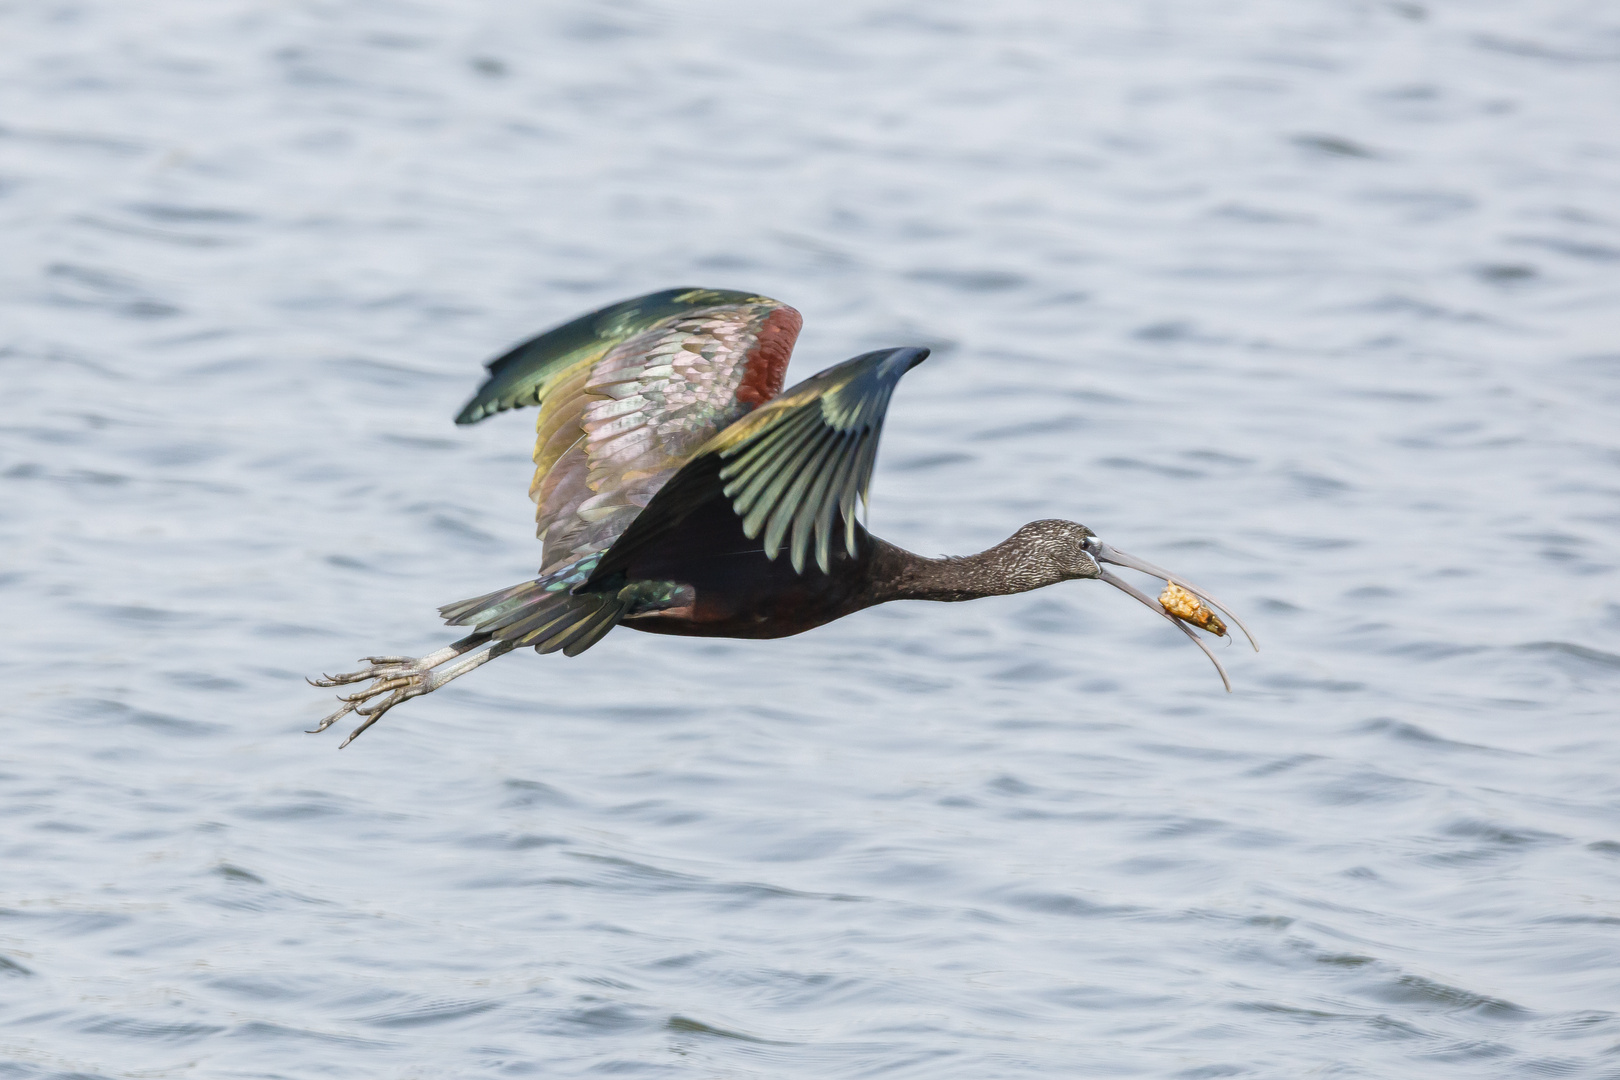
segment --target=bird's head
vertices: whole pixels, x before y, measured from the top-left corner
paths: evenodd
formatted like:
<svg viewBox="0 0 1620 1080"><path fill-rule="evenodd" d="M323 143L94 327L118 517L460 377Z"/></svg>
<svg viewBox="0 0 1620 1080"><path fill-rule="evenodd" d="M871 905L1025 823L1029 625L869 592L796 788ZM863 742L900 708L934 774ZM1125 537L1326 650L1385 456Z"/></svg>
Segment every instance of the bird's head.
<svg viewBox="0 0 1620 1080"><path fill-rule="evenodd" d="M1004 552L1010 575L1017 584L1029 588L1037 588L1067 580L1096 578L1103 572L1089 545L1096 543L1095 533L1084 525L1064 520L1050 519L1032 522L1023 526L999 546Z"/></svg>
<svg viewBox="0 0 1620 1080"><path fill-rule="evenodd" d="M1231 685L1219 661L1189 626L1190 622L1223 637L1226 629L1212 609L1218 609L1240 628L1253 646L1255 641L1244 624L1204 590L1173 573L1102 542L1087 526L1064 520L1050 519L1028 523L998 547L1009 578L1021 591L1075 579L1101 579L1176 624L1214 663L1229 691ZM1145 573L1167 583L1167 590L1158 602L1105 568L1105 564L1121 566Z"/></svg>

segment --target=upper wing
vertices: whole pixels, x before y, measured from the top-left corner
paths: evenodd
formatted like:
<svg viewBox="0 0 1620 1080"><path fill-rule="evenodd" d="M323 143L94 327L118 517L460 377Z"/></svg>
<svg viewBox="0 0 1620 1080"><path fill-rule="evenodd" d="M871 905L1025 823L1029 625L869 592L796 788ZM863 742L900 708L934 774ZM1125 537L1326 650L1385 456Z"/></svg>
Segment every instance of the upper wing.
<svg viewBox="0 0 1620 1080"><path fill-rule="evenodd" d="M608 307L536 338L489 365L492 375L457 420L468 423L505 408L540 402L531 495L537 502L537 532L545 544L542 564L546 569L610 545L689 455L720 430L778 392L801 321L798 313L777 301L748 293L690 289L666 291Z"/></svg>
<svg viewBox="0 0 1620 1080"><path fill-rule="evenodd" d="M599 360L608 349L669 319L704 308L762 302L777 303L753 294L728 290L680 288L653 293L602 308L535 337L486 364L490 376L456 416L457 424L470 424L501 411L544 402L567 372L582 362Z"/></svg>
<svg viewBox="0 0 1620 1080"><path fill-rule="evenodd" d="M626 569L635 555L677 527L694 509L716 496L729 498L750 539L763 533L763 552L773 560L787 541L794 570L802 573L814 535L816 560L823 573L830 572L830 543L838 518L845 522L845 549L855 555L855 500L866 498L885 412L898 378L928 356L927 348L900 348L868 353L831 368L801 383L714 436L666 483L609 549L579 591L588 591Z"/></svg>

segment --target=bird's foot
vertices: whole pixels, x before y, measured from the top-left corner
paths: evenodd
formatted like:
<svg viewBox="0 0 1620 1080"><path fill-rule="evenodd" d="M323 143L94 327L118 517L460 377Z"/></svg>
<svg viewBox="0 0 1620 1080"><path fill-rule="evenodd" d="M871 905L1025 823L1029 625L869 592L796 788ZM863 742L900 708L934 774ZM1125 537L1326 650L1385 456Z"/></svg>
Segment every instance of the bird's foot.
<svg viewBox="0 0 1620 1080"><path fill-rule="evenodd" d="M445 650L419 659L400 656L376 656L363 658L368 666L357 671L305 680L318 687L334 687L372 680L372 685L347 695L339 695L340 708L324 718L309 733L320 733L351 712L366 718L365 722L343 742L345 746L392 707L412 697L428 693L437 686L428 685L431 668L455 655ZM388 698L368 706L367 702L383 694L390 694Z"/></svg>
<svg viewBox="0 0 1620 1080"><path fill-rule="evenodd" d="M305 679L312 685L318 687L332 687L366 681L372 679L384 679L396 677L409 677L422 674L436 664L432 662L437 654L426 657L415 658L400 656L375 656L361 658L368 666L357 671L335 675L324 675L318 679Z"/></svg>
<svg viewBox="0 0 1620 1080"><path fill-rule="evenodd" d="M411 665L395 663L386 665L373 665L387 670L370 676L359 673L355 675L374 678L373 684L352 694L339 696L341 707L321 720L310 733L320 733L351 712L366 719L340 744L340 750L395 706L411 698L432 692L449 679L435 677L430 669L419 669ZM324 685L337 685L341 682L354 682L360 679L340 677Z"/></svg>
<svg viewBox="0 0 1620 1080"><path fill-rule="evenodd" d="M341 707L324 718L309 733L320 733L351 712L366 719L339 746L345 747L391 709L407 700L430 693L451 680L510 650L514 645L501 641L482 652L447 666L448 661L487 644L491 640L489 634L474 634L425 657L377 656L364 658L368 666L357 671L307 680L313 685L323 687L341 686L371 680L371 684L350 694L338 696Z"/></svg>

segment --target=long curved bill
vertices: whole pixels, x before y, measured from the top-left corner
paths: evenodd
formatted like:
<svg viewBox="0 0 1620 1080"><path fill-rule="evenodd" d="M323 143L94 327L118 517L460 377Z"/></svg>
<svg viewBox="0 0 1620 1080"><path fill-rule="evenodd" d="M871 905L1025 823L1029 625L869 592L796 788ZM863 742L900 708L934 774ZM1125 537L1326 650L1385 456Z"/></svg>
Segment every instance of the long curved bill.
<svg viewBox="0 0 1620 1080"><path fill-rule="evenodd" d="M1232 692L1230 680L1223 666L1213 652L1197 635L1190 627L1164 610L1162 606L1121 578L1103 569L1099 575L1100 579L1119 589L1165 618L1183 632L1194 644L1200 648L1216 667L1227 692Z"/></svg>
<svg viewBox="0 0 1620 1080"><path fill-rule="evenodd" d="M1225 615L1242 630L1254 650L1258 652L1258 644L1244 622L1206 591L1183 578L1146 561L1122 552L1094 538L1088 542L1088 549L1096 560L1137 570L1182 588L1196 596L1207 605ZM1126 586L1121 580L1106 573L1102 577L1164 613L1162 608L1139 592Z"/></svg>

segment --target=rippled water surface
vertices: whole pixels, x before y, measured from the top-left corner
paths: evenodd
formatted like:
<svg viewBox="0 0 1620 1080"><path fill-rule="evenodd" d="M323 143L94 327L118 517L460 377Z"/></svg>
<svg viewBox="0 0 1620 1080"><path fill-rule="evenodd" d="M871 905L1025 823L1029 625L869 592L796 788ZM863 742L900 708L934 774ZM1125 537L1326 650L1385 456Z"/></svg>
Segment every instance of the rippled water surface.
<svg viewBox="0 0 1620 1080"><path fill-rule="evenodd" d="M0 4L0 717L0 1077L160 1077L1438 1077L1620 1077L1620 8L1601 2L730 3L38 2ZM622 296L685 283L766 291L806 313L794 378L871 347L927 343L936 353L897 393L874 488L873 530L923 553L977 551L1034 517L1074 517L1116 545L1201 580L1252 622L1265 652L1224 651L1236 693L1167 625L1095 582L964 605L892 605L780 642L692 641L618 632L579 660L516 654L390 716L351 747L300 733L331 706L301 678L375 652L428 652L449 639L435 605L522 580L539 558L526 497L531 411L452 427L485 359L532 332Z"/></svg>

